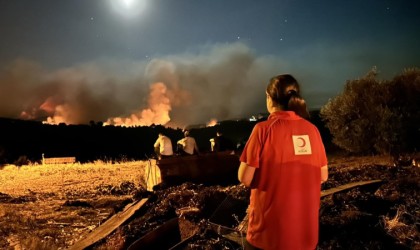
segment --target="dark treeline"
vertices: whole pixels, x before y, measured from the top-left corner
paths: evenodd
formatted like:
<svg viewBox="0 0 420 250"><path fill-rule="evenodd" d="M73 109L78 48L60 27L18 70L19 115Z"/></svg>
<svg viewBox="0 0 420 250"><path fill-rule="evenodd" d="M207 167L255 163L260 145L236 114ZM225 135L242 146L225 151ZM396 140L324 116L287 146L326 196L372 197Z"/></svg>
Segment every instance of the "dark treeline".
<svg viewBox="0 0 420 250"><path fill-rule="evenodd" d="M176 142L183 137L183 130L179 128L169 128L159 125L135 127L102 126L102 123L96 123L92 122L88 125L50 125L35 121L28 121L0 118L0 130L2 135L0 139L0 164L12 164L21 165L30 162L41 162L42 154L46 157L75 157L80 162L89 162L100 159L106 161L139 160L143 160L152 157L154 152L153 145L157 138L159 132L163 132L170 137L175 148ZM238 121L223 121L212 127L198 126L191 126L190 133L196 140L201 152L210 151L210 139L216 136L216 132L220 131L236 145L244 145L257 121L240 120ZM318 112L312 112L312 122L318 126L326 141L331 139L318 116Z"/></svg>

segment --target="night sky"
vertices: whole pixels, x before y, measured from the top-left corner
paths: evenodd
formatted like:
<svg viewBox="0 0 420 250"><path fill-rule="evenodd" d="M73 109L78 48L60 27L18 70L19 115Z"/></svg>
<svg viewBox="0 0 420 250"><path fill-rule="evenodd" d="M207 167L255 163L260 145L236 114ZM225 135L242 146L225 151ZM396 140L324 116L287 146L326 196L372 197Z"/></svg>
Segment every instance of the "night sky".
<svg viewBox="0 0 420 250"><path fill-rule="evenodd" d="M290 72L300 81L304 97L311 109L319 108L342 90L346 81L362 77L375 66L381 79L390 79L407 68L420 67L420 0L323 0L319 1L281 0L38 0L0 0L0 117L43 120L55 123L81 124L91 121L102 121L111 124L141 125L162 124L177 126L206 123L213 119L219 120L247 118L265 111L265 87L272 76Z"/></svg>

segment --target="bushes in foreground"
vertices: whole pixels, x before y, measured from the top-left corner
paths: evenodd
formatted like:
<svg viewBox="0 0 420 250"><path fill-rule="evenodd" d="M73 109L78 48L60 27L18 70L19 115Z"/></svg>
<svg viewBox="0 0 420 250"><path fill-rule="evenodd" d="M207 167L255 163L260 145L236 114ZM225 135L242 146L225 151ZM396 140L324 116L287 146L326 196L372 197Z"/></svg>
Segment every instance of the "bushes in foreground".
<svg viewBox="0 0 420 250"><path fill-rule="evenodd" d="M414 152L418 150L418 140L420 132L419 128L420 120L420 69L416 68L405 70L391 80L378 80L376 68L374 68L365 76L356 80L351 80L347 82L342 93L328 101L326 105L321 108L321 116L333 137L333 143L346 150L353 153L376 154L375 153L397 155L410 152Z"/></svg>

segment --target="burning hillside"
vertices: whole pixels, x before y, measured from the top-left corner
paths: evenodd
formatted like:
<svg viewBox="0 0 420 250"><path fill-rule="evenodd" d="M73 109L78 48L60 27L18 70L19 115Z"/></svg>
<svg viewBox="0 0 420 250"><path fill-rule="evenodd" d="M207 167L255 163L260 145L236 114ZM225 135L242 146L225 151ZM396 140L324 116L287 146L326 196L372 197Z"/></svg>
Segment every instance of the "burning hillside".
<svg viewBox="0 0 420 250"><path fill-rule="evenodd" d="M207 123L212 119L225 120L237 117L248 117L263 108L264 97L257 98L255 89L261 92L267 79L278 71L279 63L266 58L259 58L245 45L239 43L230 45L208 48L194 55L173 56L145 61L131 61L103 60L75 65L71 67L49 70L36 63L22 59L16 60L0 70L0 117L15 118L43 121L50 124L87 124L91 121L100 121L104 123L122 126L133 126L157 124L175 127L183 127L187 125Z"/></svg>

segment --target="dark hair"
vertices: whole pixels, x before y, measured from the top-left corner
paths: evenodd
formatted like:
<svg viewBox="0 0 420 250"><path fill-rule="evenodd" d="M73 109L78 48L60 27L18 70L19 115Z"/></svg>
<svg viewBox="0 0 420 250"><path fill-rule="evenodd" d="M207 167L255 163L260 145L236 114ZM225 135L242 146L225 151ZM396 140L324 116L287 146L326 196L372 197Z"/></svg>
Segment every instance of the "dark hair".
<svg viewBox="0 0 420 250"><path fill-rule="evenodd" d="M296 79L292 75L288 74L282 74L284 75L279 75L272 78L271 79L266 89L267 93L276 104L282 106L285 110L290 111L294 111L298 115L306 119L309 118L309 114L307 110L306 103L300 95L300 88L298 83Z"/></svg>

